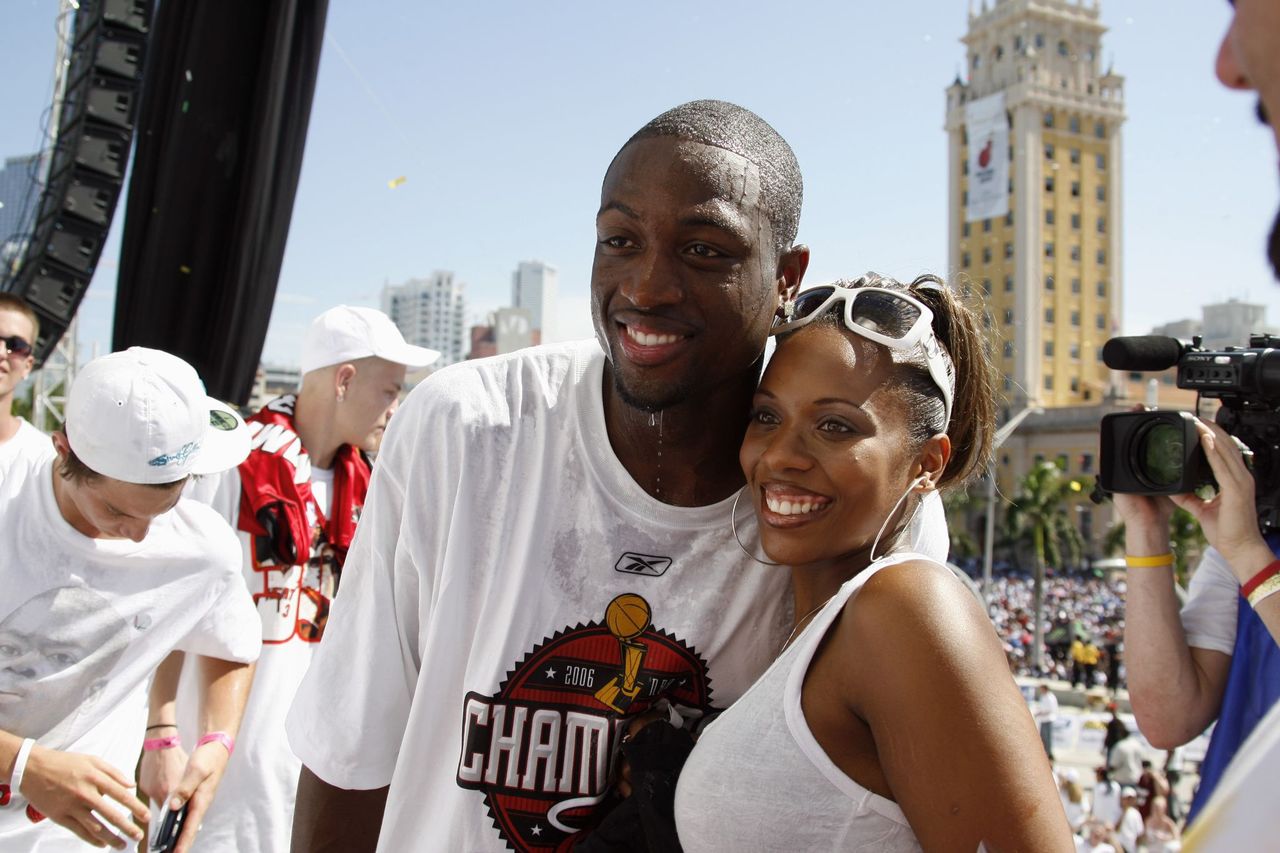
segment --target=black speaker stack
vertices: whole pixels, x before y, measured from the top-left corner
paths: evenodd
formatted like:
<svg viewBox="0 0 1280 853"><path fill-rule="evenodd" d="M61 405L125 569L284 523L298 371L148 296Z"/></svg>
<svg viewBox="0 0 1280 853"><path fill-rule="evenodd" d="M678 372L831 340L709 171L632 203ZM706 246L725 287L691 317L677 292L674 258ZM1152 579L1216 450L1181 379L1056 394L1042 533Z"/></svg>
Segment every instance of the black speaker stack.
<svg viewBox="0 0 1280 853"><path fill-rule="evenodd" d="M15 277L3 287L28 302L41 318L41 332L36 345L36 361L41 364L65 332L81 302L96 269L124 181L140 102L147 40L154 12L154 0L81 0L74 19L63 100L47 176L27 250Z"/></svg>

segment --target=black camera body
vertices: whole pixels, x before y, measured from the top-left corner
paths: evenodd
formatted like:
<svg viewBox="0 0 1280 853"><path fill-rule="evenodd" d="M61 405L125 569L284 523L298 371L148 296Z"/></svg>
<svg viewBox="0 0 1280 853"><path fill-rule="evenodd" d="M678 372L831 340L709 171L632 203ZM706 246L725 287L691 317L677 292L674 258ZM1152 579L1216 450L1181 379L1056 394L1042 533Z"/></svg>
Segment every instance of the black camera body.
<svg viewBox="0 0 1280 853"><path fill-rule="evenodd" d="M173 810L166 806L149 849L152 853L170 853L175 849L187 816L190 803L186 802L179 809Z"/></svg>
<svg viewBox="0 0 1280 853"><path fill-rule="evenodd" d="M1113 370L1150 371L1177 367L1176 386L1222 402L1214 420L1247 450L1256 484L1255 497L1260 529L1265 533L1280 530L1280 336L1252 335L1247 348L1228 347L1220 351L1202 350L1198 336L1189 344L1173 338L1154 336L1112 338L1103 349L1104 362ZM1192 415L1175 411L1115 413L1102 418L1099 485L1106 492L1151 495L1191 493L1205 484L1216 485L1202 448Z"/></svg>
<svg viewBox="0 0 1280 853"><path fill-rule="evenodd" d="M1154 495L1169 495L1193 492L1207 484L1214 484L1212 472L1199 442L1195 416L1181 411L1155 411L1109 414L1102 419L1099 481L1104 490L1111 493L1128 493Z"/></svg>

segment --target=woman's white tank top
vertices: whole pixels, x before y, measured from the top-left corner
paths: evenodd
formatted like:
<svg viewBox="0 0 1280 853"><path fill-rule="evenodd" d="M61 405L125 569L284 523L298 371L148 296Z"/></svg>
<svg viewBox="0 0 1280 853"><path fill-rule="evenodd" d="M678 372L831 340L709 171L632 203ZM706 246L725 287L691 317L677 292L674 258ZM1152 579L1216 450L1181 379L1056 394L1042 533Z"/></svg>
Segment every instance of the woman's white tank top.
<svg viewBox="0 0 1280 853"><path fill-rule="evenodd" d="M860 786L835 766L812 734L801 710L801 689L816 650L845 605L875 572L905 561L930 559L912 551L883 557L845 583L752 687L703 731L680 776L675 799L675 814L680 841L686 853L711 853L749 851L871 851L893 853L922 850L899 805Z"/></svg>

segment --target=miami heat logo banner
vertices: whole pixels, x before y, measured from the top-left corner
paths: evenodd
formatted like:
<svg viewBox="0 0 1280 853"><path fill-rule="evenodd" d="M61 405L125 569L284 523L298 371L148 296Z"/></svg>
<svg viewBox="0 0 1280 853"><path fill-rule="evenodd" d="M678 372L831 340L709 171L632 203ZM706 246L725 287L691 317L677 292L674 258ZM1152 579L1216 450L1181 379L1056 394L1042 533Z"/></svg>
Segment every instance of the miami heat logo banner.
<svg viewBox="0 0 1280 853"><path fill-rule="evenodd" d="M1005 216L1008 212L1009 148L1009 127L1004 93L1002 92L966 104L965 120L969 151L966 220L972 221Z"/></svg>
<svg viewBox="0 0 1280 853"><path fill-rule="evenodd" d="M576 832L591 825L595 808L607 798L616 744L630 716L644 712L661 697L675 706L705 712L711 708L711 692L706 663L694 649L654 625L650 605L640 595L628 593L614 597L605 610L602 621L565 629L537 646L515 665L495 695L468 693L464 701L464 719L456 782L462 787L483 792L496 830L514 851L569 851Z"/></svg>

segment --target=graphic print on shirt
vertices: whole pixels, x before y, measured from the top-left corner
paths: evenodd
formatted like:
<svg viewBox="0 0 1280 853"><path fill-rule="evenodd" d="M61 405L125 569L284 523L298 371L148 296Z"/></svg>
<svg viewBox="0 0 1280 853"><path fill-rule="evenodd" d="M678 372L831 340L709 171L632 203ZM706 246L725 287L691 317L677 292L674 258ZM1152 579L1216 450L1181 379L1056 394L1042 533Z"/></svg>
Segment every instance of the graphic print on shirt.
<svg viewBox="0 0 1280 853"><path fill-rule="evenodd" d="M703 714L711 709L711 690L706 661L689 645L654 625L650 605L640 594L624 593L609 601L602 620L562 630L538 645L514 666L494 696L471 692L464 697L462 747L456 779L459 786L483 792L496 829L511 849L519 851L570 851L577 832L591 824L592 811L607 795L617 740L632 715L642 713L661 697L675 706Z"/></svg>
<svg viewBox="0 0 1280 853"><path fill-rule="evenodd" d="M252 563L255 580L250 582L254 602L262 619L264 644L281 644L296 639L306 642L319 642L323 634L336 584L339 567L335 552L325 539L323 523L312 506L308 506L307 519L311 532L310 555L305 564L283 566L270 557L261 558L255 553Z"/></svg>
<svg viewBox="0 0 1280 853"><path fill-rule="evenodd" d="M132 635L127 620L112 607L110 600L85 586L65 585L36 594L0 619L0 729L22 738L41 738L51 744L60 744L62 736L81 711L87 710L107 685L110 674L128 647ZM7 784L0 784L0 809L17 805Z"/></svg>

